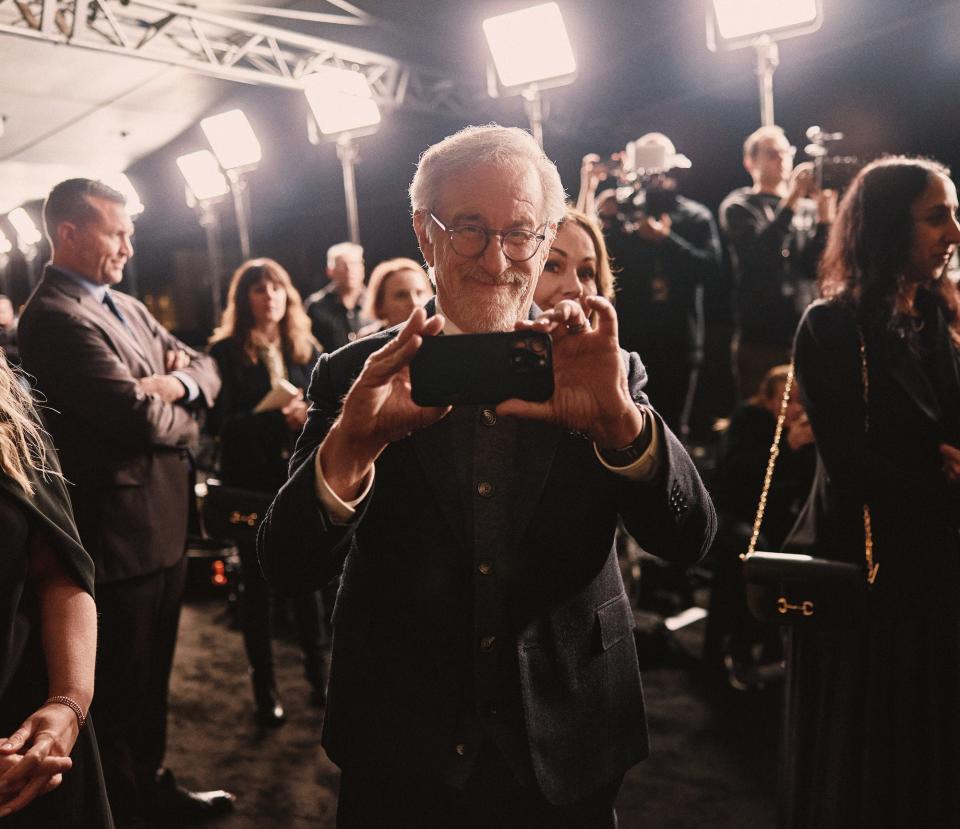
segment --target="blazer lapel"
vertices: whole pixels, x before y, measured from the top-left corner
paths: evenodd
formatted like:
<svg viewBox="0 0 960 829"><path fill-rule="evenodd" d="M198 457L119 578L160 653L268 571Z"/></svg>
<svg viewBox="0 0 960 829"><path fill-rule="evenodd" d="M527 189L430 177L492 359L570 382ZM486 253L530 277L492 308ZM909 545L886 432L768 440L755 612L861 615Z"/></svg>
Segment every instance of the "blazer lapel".
<svg viewBox="0 0 960 829"><path fill-rule="evenodd" d="M98 327L102 328L109 339L121 342L131 350L144 362L146 376L156 371L151 360L134 334L102 303L98 303L92 294L73 279L49 265L45 275L60 292L77 302L85 315L93 321Z"/></svg>
<svg viewBox="0 0 960 829"><path fill-rule="evenodd" d="M939 421L942 416L942 410L936 394L917 356L901 341L889 343L889 369L891 374L925 415L933 421Z"/></svg>
<svg viewBox="0 0 960 829"><path fill-rule="evenodd" d="M470 483L472 479L473 420L467 407L457 407L437 423L413 433L408 440L424 472L433 497L454 535L467 552L472 549L472 528L473 519Z"/></svg>
<svg viewBox="0 0 960 829"><path fill-rule="evenodd" d="M562 428L554 424L531 420L518 420L518 432L517 449L514 467L517 477L517 484L512 507L514 518L511 529L511 535L514 540L521 538L528 527L547 481L562 432Z"/></svg>
<svg viewBox="0 0 960 829"><path fill-rule="evenodd" d="M144 343L149 341L149 335L143 329L137 314L133 313L133 309L126 307L121 307L121 312L125 315L126 325L122 322L102 303L97 303L90 297L91 305L98 306L97 310L105 317L112 333L117 337L131 346L150 368L150 373L164 373L164 367L156 366L149 353L144 347ZM127 304L120 300L117 306L123 306ZM114 295L115 302L118 295Z"/></svg>

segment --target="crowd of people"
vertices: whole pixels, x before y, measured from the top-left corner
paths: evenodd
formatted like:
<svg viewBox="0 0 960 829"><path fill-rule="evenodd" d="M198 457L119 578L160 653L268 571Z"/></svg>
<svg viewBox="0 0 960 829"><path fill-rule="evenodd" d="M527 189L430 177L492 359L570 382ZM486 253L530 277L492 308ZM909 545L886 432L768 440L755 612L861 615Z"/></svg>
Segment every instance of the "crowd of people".
<svg viewBox="0 0 960 829"><path fill-rule="evenodd" d="M610 163L586 155L577 206L568 205L557 170L527 132L493 126L466 128L425 151L409 189L414 231L427 268L406 257L383 261L366 280L362 247L345 241L328 249L326 288L302 300L282 264L264 257L243 262L232 278L222 319L204 354L176 339L135 299L115 290L134 248L123 196L99 182L73 178L52 188L43 208L53 258L16 323L0 296L0 328L19 349L22 374L0 359L0 523L6 538L0 594L0 815L11 825L141 827L158 820L181 824L226 813L236 800L229 791L187 791L164 764L168 689L185 578L184 545L196 471L192 452L203 430L216 439L221 497L246 498L263 522L236 540L242 564L240 617L258 723L279 727L286 717L272 667L272 605L277 594L291 597L312 703L325 709L323 746L342 771L337 826L614 827L614 804L624 773L649 752L632 611L613 541L622 527L650 554L686 567L711 553L715 578L704 658L728 663L742 687L752 660L780 660L779 636L747 615L740 568L779 414L786 434L767 502L764 544L862 562L865 506L870 506L878 569L864 616L847 630L807 628L794 635L788 784L781 793L787 827L940 826L960 821L960 602L960 296L946 269L960 241L956 190L946 169L930 160L891 156L863 167L844 195L820 187L812 164L797 165L783 130L767 126L746 137L742 161L753 182L726 197L718 216L679 192L686 160L663 133L646 133ZM548 401L421 407L411 399L410 364L426 337L510 331L543 333L551 337L555 392ZM732 366L741 404L728 421L709 494L685 446L704 350L703 288L721 274L725 241L735 277ZM799 390L783 401L793 361Z"/></svg>

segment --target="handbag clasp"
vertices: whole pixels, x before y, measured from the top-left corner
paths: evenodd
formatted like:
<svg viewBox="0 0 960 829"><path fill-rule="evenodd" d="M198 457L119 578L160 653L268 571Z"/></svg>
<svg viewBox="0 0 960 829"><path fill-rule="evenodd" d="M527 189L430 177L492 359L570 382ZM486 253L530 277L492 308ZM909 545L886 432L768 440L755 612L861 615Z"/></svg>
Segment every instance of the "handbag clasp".
<svg viewBox="0 0 960 829"><path fill-rule="evenodd" d="M779 613L785 615L791 611L796 611L800 612L805 616L810 616L814 615L814 602L806 599L798 604L789 603L786 597L780 596L777 601L777 609Z"/></svg>
<svg viewBox="0 0 960 829"><path fill-rule="evenodd" d="M258 519L258 513L254 512L248 514L244 514L236 510L235 510L230 513L229 522L232 524L245 524L250 527L255 527Z"/></svg>

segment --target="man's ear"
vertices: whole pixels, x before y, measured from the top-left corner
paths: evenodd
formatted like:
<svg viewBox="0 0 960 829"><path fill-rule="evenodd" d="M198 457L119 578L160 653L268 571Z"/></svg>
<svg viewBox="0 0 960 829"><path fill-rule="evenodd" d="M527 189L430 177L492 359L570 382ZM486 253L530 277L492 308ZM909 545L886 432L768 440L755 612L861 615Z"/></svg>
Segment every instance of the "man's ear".
<svg viewBox="0 0 960 829"><path fill-rule="evenodd" d="M78 227L75 223L68 221L62 221L56 228L56 238L57 246L62 248L65 244L69 245L76 242Z"/></svg>
<svg viewBox="0 0 960 829"><path fill-rule="evenodd" d="M413 216L413 225L420 249L427 264L432 268L434 264L434 246L429 236L428 230L430 219L426 211L422 210L417 210Z"/></svg>

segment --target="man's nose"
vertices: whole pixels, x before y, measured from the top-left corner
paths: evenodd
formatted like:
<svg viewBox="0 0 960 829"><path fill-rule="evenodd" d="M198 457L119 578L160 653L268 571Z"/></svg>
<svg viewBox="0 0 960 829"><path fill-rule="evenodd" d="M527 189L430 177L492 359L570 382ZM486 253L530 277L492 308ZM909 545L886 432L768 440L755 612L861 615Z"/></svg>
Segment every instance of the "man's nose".
<svg viewBox="0 0 960 829"><path fill-rule="evenodd" d="M481 256L481 262L484 267L490 274L499 275L509 268L511 262L504 253L501 244L501 237L498 235L490 234L487 245Z"/></svg>
<svg viewBox="0 0 960 829"><path fill-rule="evenodd" d="M133 257L134 250L132 240L125 238L121 239L120 253L129 258Z"/></svg>

